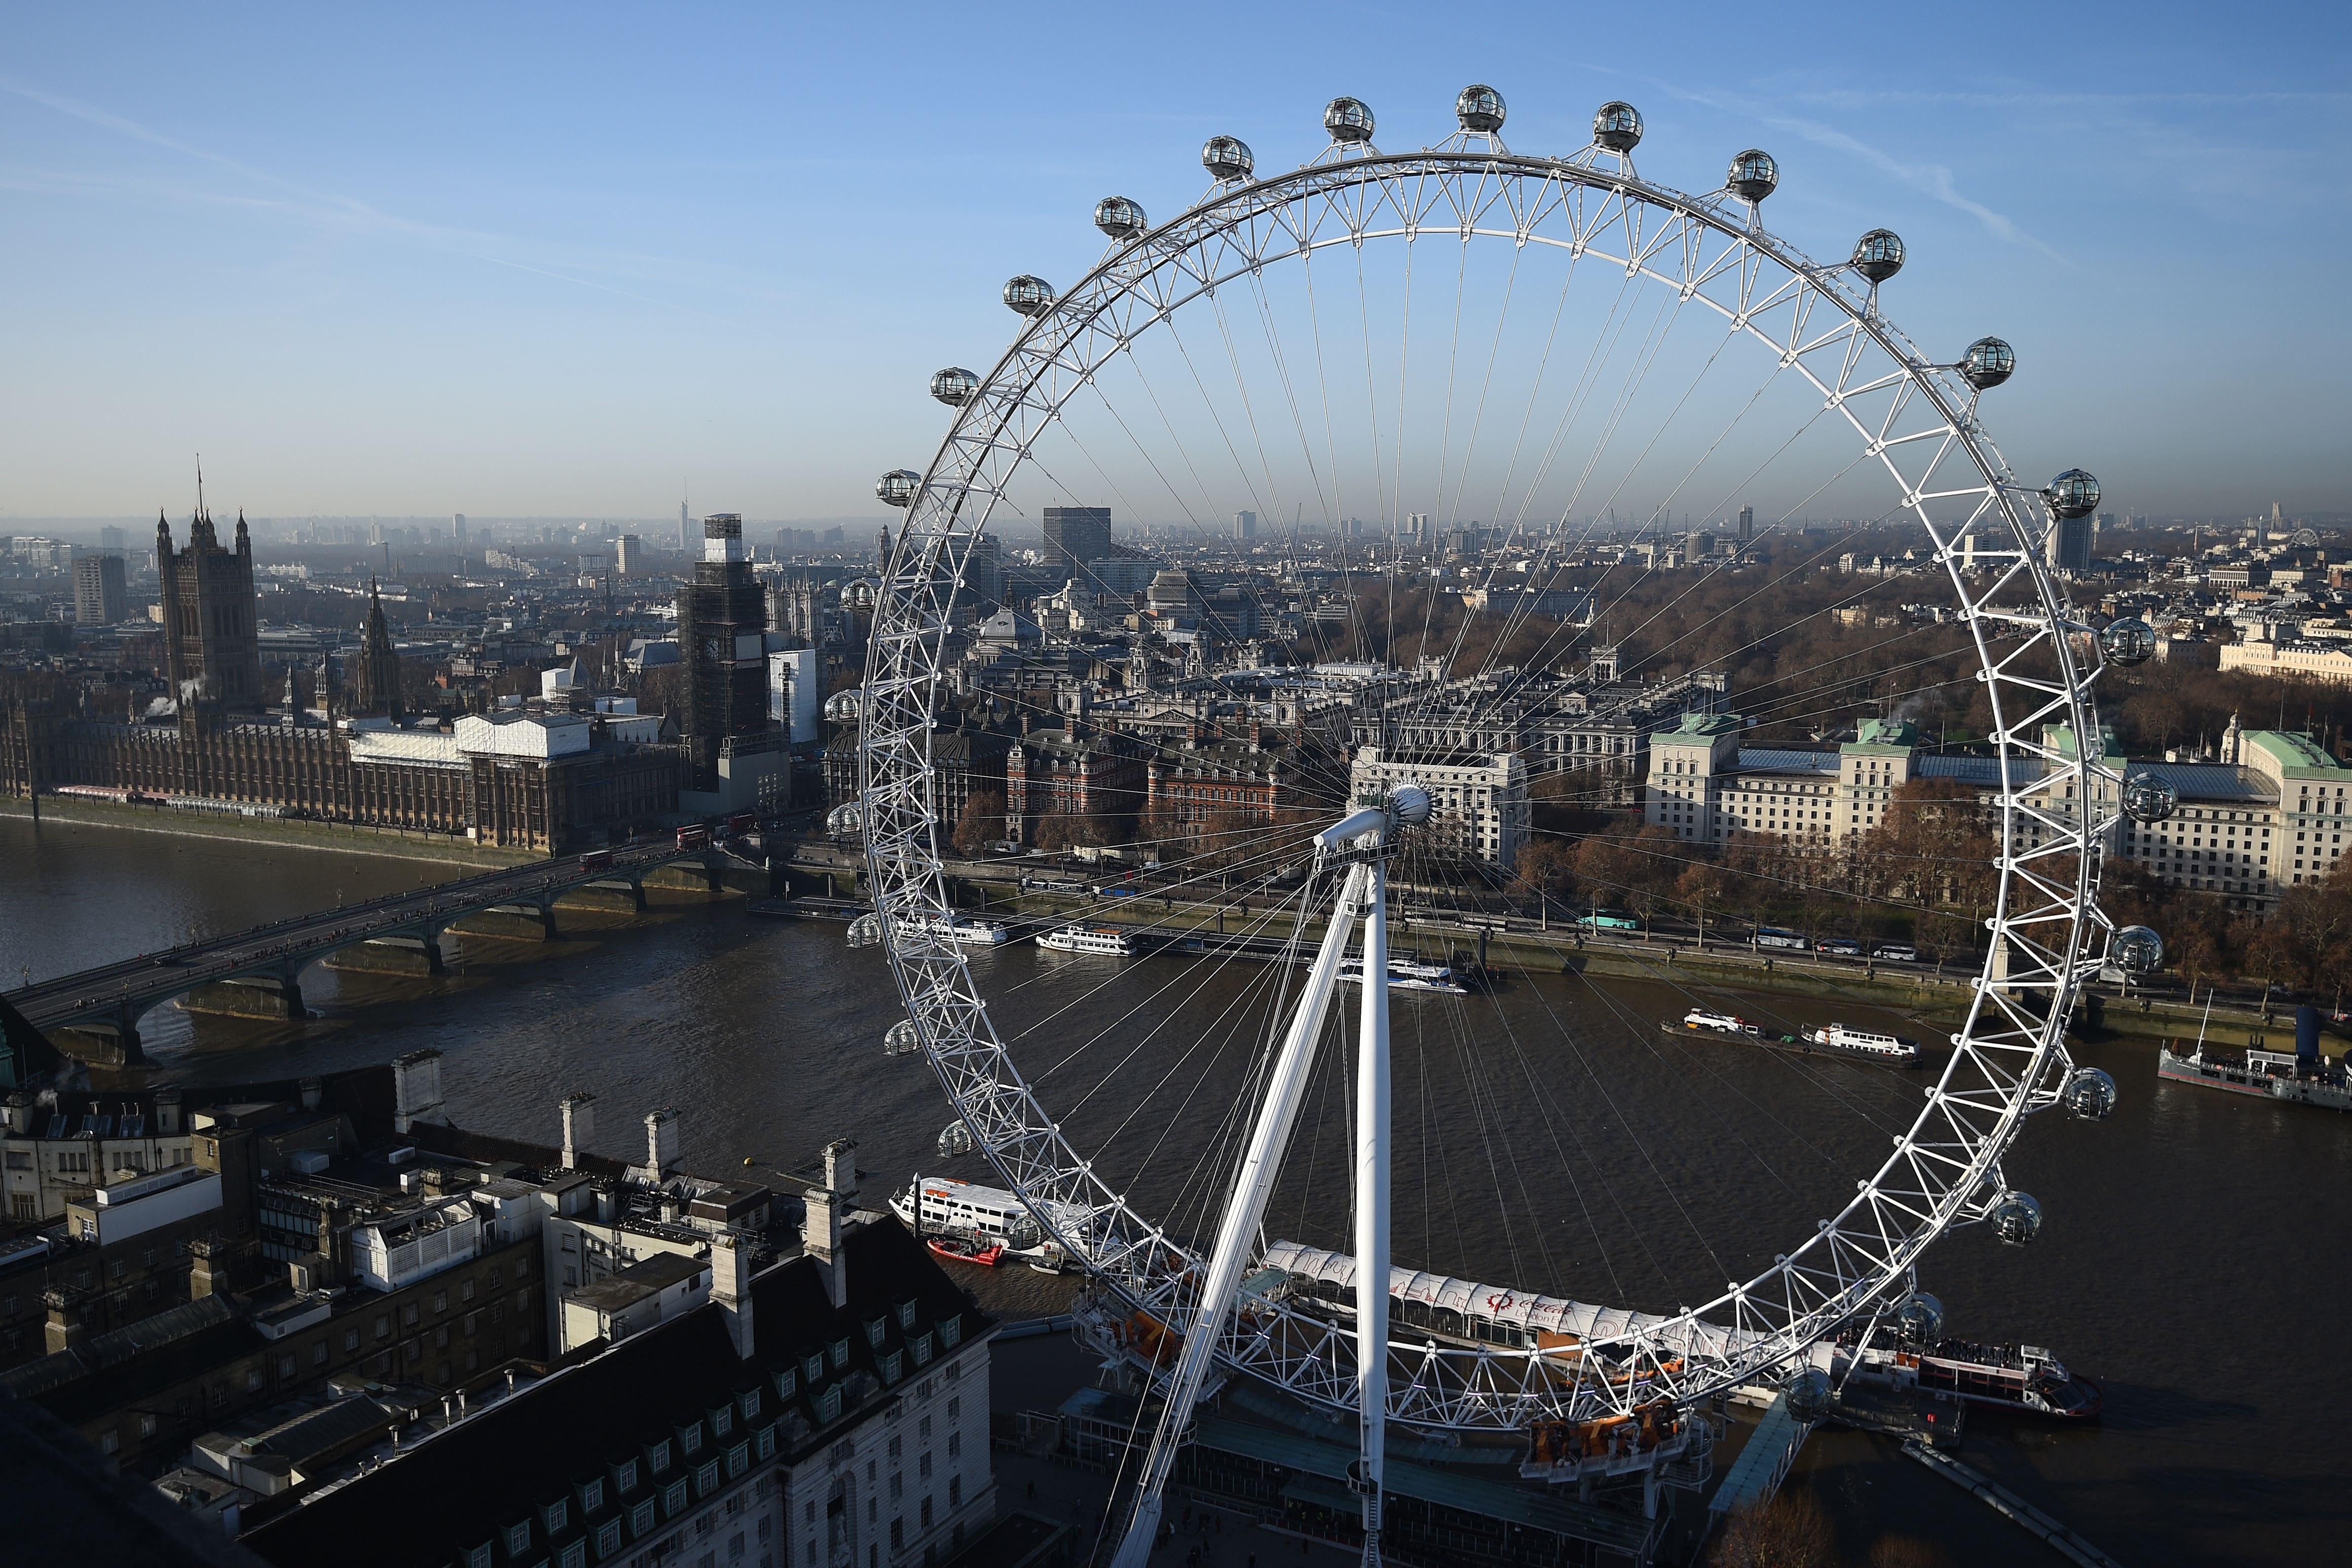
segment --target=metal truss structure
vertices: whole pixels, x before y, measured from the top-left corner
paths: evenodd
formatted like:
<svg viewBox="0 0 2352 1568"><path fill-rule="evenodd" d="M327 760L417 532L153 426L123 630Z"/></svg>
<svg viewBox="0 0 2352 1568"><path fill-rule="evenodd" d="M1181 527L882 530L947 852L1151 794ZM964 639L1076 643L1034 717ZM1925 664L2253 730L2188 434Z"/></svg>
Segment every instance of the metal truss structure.
<svg viewBox="0 0 2352 1568"><path fill-rule="evenodd" d="M1551 1301L1553 1320L1580 1325L1576 1353L1406 1333L1389 1348L1388 1419L1422 1429L1514 1428L1697 1402L1727 1386L1788 1376L1824 1336L1891 1309L1928 1243L1949 1227L1992 1218L2010 1195L2000 1158L2026 1116L2059 1102L2072 1066L2061 1038L2080 986L2105 963L2113 933L2096 905L2101 813L2119 782L2103 766L2091 686L2104 665L2100 642L2043 565L2053 518L2040 489L2019 485L1976 417L1976 391L1951 365L1935 363L1885 318L1860 261L1822 265L1761 229L1755 206L1725 191L1695 197L1638 175L1626 154L1595 146L1568 159L1514 155L1492 137L1463 136L1436 150L1389 156L1360 141L1276 177L1225 179L1174 221L1122 238L1066 293L1008 300L1030 318L1015 341L965 400L917 486L877 599L863 703L863 810L877 919L863 935L884 945L915 1033L976 1144L1052 1235L1118 1299L1165 1324L1191 1321L1206 1260L1100 1179L1008 1056L963 952L936 925L950 910L939 857L943 835L929 750L948 611L972 545L1033 450L1096 372L1181 309L1327 248L1425 241L1554 246L1717 313L1725 329L1808 384L1900 490L1902 509L1927 529L1977 652L2002 768L1990 955L1947 1068L1883 1163L1758 1278L1728 1281L1711 1301L1667 1315ZM1225 1366L1340 1411L1358 1405L1352 1317L1276 1297L1226 1316L1215 1354Z"/></svg>

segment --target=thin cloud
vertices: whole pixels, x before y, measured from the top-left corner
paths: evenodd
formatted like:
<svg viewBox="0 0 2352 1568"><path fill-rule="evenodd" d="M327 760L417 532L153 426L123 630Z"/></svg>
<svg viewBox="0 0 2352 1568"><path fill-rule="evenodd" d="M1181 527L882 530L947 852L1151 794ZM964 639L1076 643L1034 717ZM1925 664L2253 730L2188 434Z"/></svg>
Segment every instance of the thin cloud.
<svg viewBox="0 0 2352 1568"><path fill-rule="evenodd" d="M106 110L0 78L0 91L137 141L193 160L278 194L268 198L231 191L197 190L142 181L42 173L0 178L0 183L19 190L67 190L160 203L186 202L269 211L336 232L393 235L446 254L614 295L730 327L747 328L747 323L583 275L589 270L759 294L739 283L722 283L712 267L673 258L604 252L562 259L522 258L501 251L530 252L540 246L509 236L410 220L358 200L320 191L203 147L185 142Z"/></svg>

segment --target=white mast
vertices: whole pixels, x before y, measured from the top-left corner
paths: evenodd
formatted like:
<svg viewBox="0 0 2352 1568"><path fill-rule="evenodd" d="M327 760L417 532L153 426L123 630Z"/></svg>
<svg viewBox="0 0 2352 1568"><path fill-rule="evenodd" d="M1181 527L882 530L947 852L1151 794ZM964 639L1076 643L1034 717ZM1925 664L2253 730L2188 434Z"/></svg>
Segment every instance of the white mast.
<svg viewBox="0 0 2352 1568"><path fill-rule="evenodd" d="M1327 1017L1331 994L1358 916L1366 918L1363 1020L1365 1064L1360 1073L1358 1247L1377 1249L1378 1274L1359 1271L1360 1335L1366 1291L1377 1297L1370 1349L1360 1341L1360 1379L1367 1391L1359 1485L1365 1485L1367 1532L1378 1530L1380 1450L1385 1422L1386 1285L1388 1246L1388 1039L1386 978L1384 840L1397 826L1426 821L1431 806L1424 790L1404 785L1381 803L1363 808L1316 837L1318 861L1347 843L1358 845L1257 1112L1248 1149L1223 1217L1178 1361L1163 1386L1164 1406L1140 1473L1134 1512L1110 1568L1146 1568L1160 1527L1165 1479L1192 1424L1192 1416L1287 1145ZM1378 1563L1377 1540L1368 1532L1367 1562ZM1371 1198L1362 1197L1370 1161Z"/></svg>

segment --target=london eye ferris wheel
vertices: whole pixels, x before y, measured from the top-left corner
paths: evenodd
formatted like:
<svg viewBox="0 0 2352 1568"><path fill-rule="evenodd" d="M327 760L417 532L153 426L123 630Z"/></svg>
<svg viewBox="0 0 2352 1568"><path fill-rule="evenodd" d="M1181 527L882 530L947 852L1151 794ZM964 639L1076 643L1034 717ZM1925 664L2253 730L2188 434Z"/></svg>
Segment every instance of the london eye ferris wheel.
<svg viewBox="0 0 2352 1568"><path fill-rule="evenodd" d="M1108 246L1066 289L1024 273L1003 287L1019 331L990 370L942 369L929 388L951 414L927 467L886 475L877 490L906 519L877 586L862 692L860 800L835 818L864 830L875 907L851 936L886 954L908 1009L890 1049L927 1059L954 1106L946 1150L984 1159L1090 1282L1106 1340L1162 1401L1127 1553L1150 1540L1172 1451L1204 1389L1235 1377L1356 1425L1369 1554L1376 1556L1387 1428L1521 1445L1552 1477L1688 1474L1691 1407L1740 1384L1788 1384L1793 1406L1820 1396L1817 1346L1860 1322L1930 1333L1941 1313L1914 1273L1930 1242L1961 1225L2030 1243L2042 1218L2002 1162L2034 1112L2105 1115L2115 1086L2071 1061L2062 1034L2086 981L2161 961L2154 932L2114 928L2097 906L2101 837L2115 810L2160 817L2170 802L2128 794L2093 745L2101 670L2149 656L2144 623L2091 624L2047 568L2052 531L2097 507L2089 474L2021 484L1979 415L2019 361L1997 337L1930 352L1881 308L1906 249L1884 228L1824 264L1763 226L1780 169L1751 149L1700 195L1637 172L1642 116L1612 101L1569 156L1513 152L1499 93L1476 85L1459 95L1454 134L1419 152L1383 152L1363 102L1333 99L1313 159L1271 174L1232 136L1206 142L1207 193L1170 222L1112 195L1092 215ZM1678 591L1633 601L1610 575L1559 602L1544 578L1601 536L1664 541L1666 519L1769 491L1800 510L1906 526L1924 540L1910 586L1938 600L1939 655L1915 667L1969 690L1985 726L1987 863L1963 1017L1923 1074L1875 1076L1790 1054L1738 1059L1661 1039L1622 996L1525 956L1454 984L1434 889L1505 893L1473 803L1433 741L1468 751L1559 670L1602 692L1592 648L1612 614L1662 664L1700 612ZM1200 774L1269 789L1154 792L1123 832L1157 869L1113 912L1094 968L960 941L949 868L962 809L942 787L941 716L1004 674L1034 696L1110 683L1116 703L1065 700L1051 789L1004 809L1007 836L1100 804L1067 782L1135 763L1098 732L1155 733L1233 755ZM1151 563L1066 561L1070 587L1050 626L1011 616L992 660L964 610L992 567L990 530L1100 499L1206 544L1243 510L1267 524L1255 570L1196 618L1298 651L1280 669L1218 670L1181 613L1159 620L1168 675L1141 653L1107 673L1100 628L1141 593ZM1755 599L1773 596L1737 544L1681 574ZM1601 758L1557 758L1566 801L1606 805ZM1790 720L1835 706L1801 677L1770 699ZM1338 549L1308 560L1296 524L1311 517ZM1697 983L1658 965L1654 990L1699 1001ZM1048 926L1089 926L1099 911L1047 909ZM1286 585L1328 589L1301 616Z"/></svg>

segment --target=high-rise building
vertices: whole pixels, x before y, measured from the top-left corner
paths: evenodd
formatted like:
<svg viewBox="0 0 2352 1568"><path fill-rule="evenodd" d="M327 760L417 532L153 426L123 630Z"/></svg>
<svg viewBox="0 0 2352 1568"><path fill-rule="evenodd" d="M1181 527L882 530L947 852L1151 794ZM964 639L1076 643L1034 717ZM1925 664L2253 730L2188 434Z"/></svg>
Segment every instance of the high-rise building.
<svg viewBox="0 0 2352 1568"><path fill-rule="evenodd" d="M220 546L210 513L200 506L192 518L186 549L175 551L170 526L159 513L155 554L161 580L167 679L184 721L202 708L258 710L267 704L258 655L257 604L248 528L240 512L232 549Z"/></svg>
<svg viewBox="0 0 2352 1568"><path fill-rule="evenodd" d="M965 561L963 575L965 591L973 601L1001 601L1003 596L1003 581L1001 542L997 536L984 532L974 538Z"/></svg>
<svg viewBox="0 0 2352 1568"><path fill-rule="evenodd" d="M622 534L615 540L615 570L620 576L632 576L640 573L644 568L642 541L639 536L633 534Z"/></svg>
<svg viewBox="0 0 2352 1568"><path fill-rule="evenodd" d="M1256 532L1257 514L1250 510L1239 510L1234 514L1233 537L1238 540L1254 539Z"/></svg>
<svg viewBox="0 0 2352 1568"><path fill-rule="evenodd" d="M127 612L127 593L123 559L116 553L78 557L74 561L76 622L84 625L111 625L123 620Z"/></svg>
<svg viewBox="0 0 2352 1568"><path fill-rule="evenodd" d="M1107 507L1048 507L1043 509L1044 552L1046 565L1072 570L1087 562L1107 557L1110 554L1110 509Z"/></svg>
<svg viewBox="0 0 2352 1568"><path fill-rule="evenodd" d="M1738 541L1743 547L1752 542L1754 536L1754 509L1752 506L1742 507L1738 515Z"/></svg>
<svg viewBox="0 0 2352 1568"><path fill-rule="evenodd" d="M812 647L767 653L768 709L770 720L782 727L789 742L797 745L812 743L818 739L822 678L818 652Z"/></svg>
<svg viewBox="0 0 2352 1568"><path fill-rule="evenodd" d="M695 547L695 536L687 501L682 499L679 508L679 549L690 555Z"/></svg>
<svg viewBox="0 0 2352 1568"><path fill-rule="evenodd" d="M2051 566L2061 572L2085 573L2091 569L2096 524L2092 517L2062 517L2056 521L2050 535Z"/></svg>
<svg viewBox="0 0 2352 1568"><path fill-rule="evenodd" d="M382 605L378 584L372 579L369 607L350 711L356 716L387 716L398 721L404 714L399 658Z"/></svg>
<svg viewBox="0 0 2352 1568"><path fill-rule="evenodd" d="M769 730L766 659L763 642L767 625L765 596L746 559L739 514L716 514L703 519L703 557L695 565L693 580L677 597L679 655L686 669L687 694L678 730L688 750L693 773L692 790L721 791L721 760Z"/></svg>
<svg viewBox="0 0 2352 1568"><path fill-rule="evenodd" d="M459 552L463 553L468 544L468 526L466 515L462 513L455 513L452 519L454 542Z"/></svg>
<svg viewBox="0 0 2352 1568"><path fill-rule="evenodd" d="M127 550L127 535L123 528L111 526L100 528L100 548L103 550L121 552Z"/></svg>

